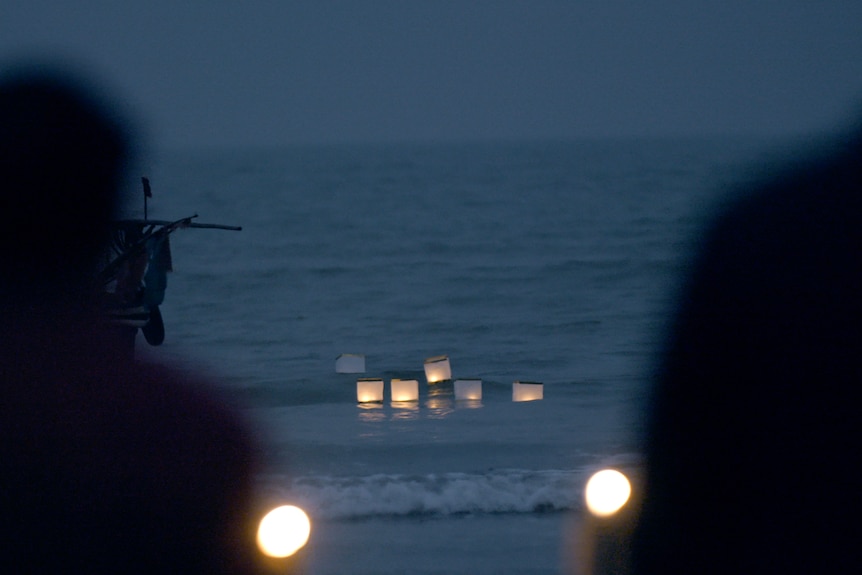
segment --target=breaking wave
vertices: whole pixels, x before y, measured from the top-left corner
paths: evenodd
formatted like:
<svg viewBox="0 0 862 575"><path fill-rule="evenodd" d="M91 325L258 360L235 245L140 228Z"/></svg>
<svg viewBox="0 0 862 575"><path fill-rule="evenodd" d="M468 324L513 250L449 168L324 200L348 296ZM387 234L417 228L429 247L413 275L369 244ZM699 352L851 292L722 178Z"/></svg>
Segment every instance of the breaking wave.
<svg viewBox="0 0 862 575"><path fill-rule="evenodd" d="M532 471L528 470L496 470L481 474L455 473L416 475L377 474L363 477L342 477L320 476L296 478L289 489L291 499L304 506L315 516L328 519L349 519L390 516L442 516L468 514L542 513L570 510L580 507L580 484L583 474L577 471L557 470Z"/></svg>

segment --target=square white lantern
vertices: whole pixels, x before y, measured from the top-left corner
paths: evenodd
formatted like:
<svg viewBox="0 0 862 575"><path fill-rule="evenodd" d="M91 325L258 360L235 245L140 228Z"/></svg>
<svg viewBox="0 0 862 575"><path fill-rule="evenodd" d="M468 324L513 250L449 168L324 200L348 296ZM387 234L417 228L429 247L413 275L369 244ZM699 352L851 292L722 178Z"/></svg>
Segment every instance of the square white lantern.
<svg viewBox="0 0 862 575"><path fill-rule="evenodd" d="M448 356L442 355L432 357L425 360L424 367L426 378L429 384L450 380L451 378L451 369Z"/></svg>
<svg viewBox="0 0 862 575"><path fill-rule="evenodd" d="M357 380L357 401L360 403L383 402L384 386L383 380L379 378L361 378Z"/></svg>
<svg viewBox="0 0 862 575"><path fill-rule="evenodd" d="M539 382L519 381L513 382L512 395L512 401L519 402L541 400L543 399L543 384Z"/></svg>
<svg viewBox="0 0 862 575"><path fill-rule="evenodd" d="M419 387L418 380L412 379L392 379L390 387L391 393L391 402L399 402L418 401L419 397Z"/></svg>
<svg viewBox="0 0 862 575"><path fill-rule="evenodd" d="M454 392L456 400L482 400L482 379L458 379L454 381Z"/></svg>
<svg viewBox="0 0 862 575"><path fill-rule="evenodd" d="M365 356L361 354L340 354L336 360L336 373L365 373Z"/></svg>

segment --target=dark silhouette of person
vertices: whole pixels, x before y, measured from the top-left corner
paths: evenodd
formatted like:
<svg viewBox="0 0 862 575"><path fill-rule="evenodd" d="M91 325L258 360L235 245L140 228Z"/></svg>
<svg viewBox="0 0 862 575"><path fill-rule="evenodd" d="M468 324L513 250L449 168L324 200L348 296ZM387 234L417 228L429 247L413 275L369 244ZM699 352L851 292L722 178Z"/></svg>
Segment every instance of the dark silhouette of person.
<svg viewBox="0 0 862 575"><path fill-rule="evenodd" d="M645 447L645 479L640 517L632 539L633 572L640 574L856 573L862 560L858 539L862 508L858 460L862 442L858 397L862 376L862 140L857 132L765 176L758 186L713 221L693 265L659 370L651 407Z"/></svg>
<svg viewBox="0 0 862 575"><path fill-rule="evenodd" d="M0 268L3 272L0 308L0 573L250 573L254 560L254 507L252 481L257 447L243 419L200 377L173 367L123 361L123 346L101 313L91 282L118 202L118 189L132 149L128 123L101 103L102 94L63 74L36 65L0 74L0 211L6 220L0 228Z"/></svg>

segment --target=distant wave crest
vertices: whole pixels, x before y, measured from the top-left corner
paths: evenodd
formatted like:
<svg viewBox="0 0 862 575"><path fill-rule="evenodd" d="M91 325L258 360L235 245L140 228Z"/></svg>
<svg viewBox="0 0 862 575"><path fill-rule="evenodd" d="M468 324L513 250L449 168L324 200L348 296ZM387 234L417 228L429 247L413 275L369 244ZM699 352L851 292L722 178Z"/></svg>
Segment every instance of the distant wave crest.
<svg viewBox="0 0 862 575"><path fill-rule="evenodd" d="M322 476L297 478L290 487L291 497L304 505L317 517L332 519L345 519L387 516L439 515L554 512L576 508L579 504L579 487L581 474L575 471L557 470L532 471L526 470L495 470L482 474L454 473L421 475L378 474L362 477L338 477Z"/></svg>

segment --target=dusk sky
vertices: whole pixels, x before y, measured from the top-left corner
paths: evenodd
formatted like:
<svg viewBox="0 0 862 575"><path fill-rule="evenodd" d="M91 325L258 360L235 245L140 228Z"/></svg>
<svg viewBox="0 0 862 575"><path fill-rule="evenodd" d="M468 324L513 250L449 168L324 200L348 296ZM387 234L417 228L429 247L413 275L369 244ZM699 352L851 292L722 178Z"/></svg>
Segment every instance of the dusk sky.
<svg viewBox="0 0 862 575"><path fill-rule="evenodd" d="M149 2L0 0L0 62L7 64L27 55L63 56L88 69L129 103L151 144L162 146L234 146L353 141L403 141L739 134L784 135L833 130L862 110L862 1L730 0L556 1L546 0L452 1L199 1L154 0Z"/></svg>

